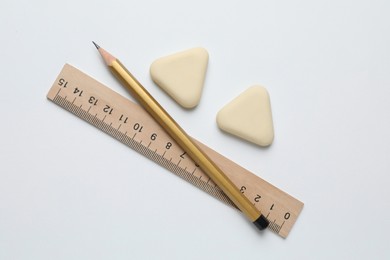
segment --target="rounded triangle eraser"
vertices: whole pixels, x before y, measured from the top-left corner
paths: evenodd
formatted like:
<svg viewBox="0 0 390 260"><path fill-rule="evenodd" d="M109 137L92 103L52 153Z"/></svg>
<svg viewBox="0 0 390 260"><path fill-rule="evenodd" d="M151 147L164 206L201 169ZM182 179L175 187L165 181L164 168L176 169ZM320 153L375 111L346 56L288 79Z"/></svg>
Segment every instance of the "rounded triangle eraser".
<svg viewBox="0 0 390 260"><path fill-rule="evenodd" d="M249 88L223 107L217 114L217 123L220 129L226 132L253 143L262 146L268 146L273 143L274 136L274 132L271 109L270 100L268 92L264 87L257 85Z"/></svg>
<svg viewBox="0 0 390 260"><path fill-rule="evenodd" d="M201 96L208 64L208 52L203 48L197 47L160 58L153 62L150 68L150 74L153 81L170 96L180 105L186 108L192 108L198 105Z"/></svg>

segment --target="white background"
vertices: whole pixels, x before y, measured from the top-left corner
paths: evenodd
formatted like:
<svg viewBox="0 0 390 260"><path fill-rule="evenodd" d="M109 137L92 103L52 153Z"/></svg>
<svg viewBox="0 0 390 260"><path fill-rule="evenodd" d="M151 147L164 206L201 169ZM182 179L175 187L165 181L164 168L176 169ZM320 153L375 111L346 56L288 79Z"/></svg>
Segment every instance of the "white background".
<svg viewBox="0 0 390 260"><path fill-rule="evenodd" d="M1 115L0 148L0 259L330 259L390 259L388 236L390 229L390 2L386 0L284 1L178 1L133 1L26 1L2 0L0 4L0 111ZM46 94L64 64L68 62L124 95L129 96L107 70L93 44L93 40L116 55L190 134L236 162L304 202L305 206L288 239L283 239L269 231L260 236L243 216L183 181L45 99ZM189 111L182 109L152 83L148 72L151 62L158 57L200 45L209 51L210 59L203 95L199 107ZM270 148L260 148L223 133L216 127L215 116L219 109L233 98L253 84L261 84L267 87L271 98L275 130L275 141Z"/></svg>

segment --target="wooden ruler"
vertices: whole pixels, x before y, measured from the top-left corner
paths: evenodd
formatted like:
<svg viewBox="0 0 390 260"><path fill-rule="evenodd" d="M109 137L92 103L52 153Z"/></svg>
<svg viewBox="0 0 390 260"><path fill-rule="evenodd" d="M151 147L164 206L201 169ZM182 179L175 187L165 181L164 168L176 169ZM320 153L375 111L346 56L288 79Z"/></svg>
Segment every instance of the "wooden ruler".
<svg viewBox="0 0 390 260"><path fill-rule="evenodd" d="M153 119L143 108L122 96L70 65L66 64L63 68L47 95L48 99L111 136L175 174L230 206L235 207L229 199L202 171ZM241 191L267 218L270 222L269 229L285 238L289 233L303 207L303 203L226 158L200 142L196 141L200 146L225 173Z"/></svg>

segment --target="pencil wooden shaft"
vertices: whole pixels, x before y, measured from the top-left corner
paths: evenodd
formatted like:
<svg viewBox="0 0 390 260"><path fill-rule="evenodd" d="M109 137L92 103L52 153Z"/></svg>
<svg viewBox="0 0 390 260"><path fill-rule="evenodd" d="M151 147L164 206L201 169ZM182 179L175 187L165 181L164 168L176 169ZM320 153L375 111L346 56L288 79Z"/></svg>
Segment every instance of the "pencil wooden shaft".
<svg viewBox="0 0 390 260"><path fill-rule="evenodd" d="M152 116L185 151L225 193L246 216L253 222L260 217L261 214L253 205L215 164L208 157L191 139L185 132L163 108L159 104L135 78L118 60L114 60L109 66L113 74L125 85L132 95Z"/></svg>
<svg viewBox="0 0 390 260"><path fill-rule="evenodd" d="M132 95L147 111L167 132L181 147L201 168L233 202L259 229L263 229L268 226L268 222L258 209L247 199L233 183L213 161L198 147L186 133L164 109L159 104L125 67L117 59L94 43L111 71L122 83L130 91Z"/></svg>

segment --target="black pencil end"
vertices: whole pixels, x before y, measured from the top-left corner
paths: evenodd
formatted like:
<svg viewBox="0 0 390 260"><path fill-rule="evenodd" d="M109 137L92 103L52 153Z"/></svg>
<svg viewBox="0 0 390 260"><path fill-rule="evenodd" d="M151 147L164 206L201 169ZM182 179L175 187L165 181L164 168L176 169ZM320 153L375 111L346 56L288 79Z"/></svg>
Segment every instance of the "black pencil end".
<svg viewBox="0 0 390 260"><path fill-rule="evenodd" d="M99 45L98 45L93 41L92 42L99 51L100 47Z"/></svg>
<svg viewBox="0 0 390 260"><path fill-rule="evenodd" d="M269 224L269 221L263 216L265 215L260 215L260 217L252 223L256 224L255 225L259 230L263 230L267 228Z"/></svg>

